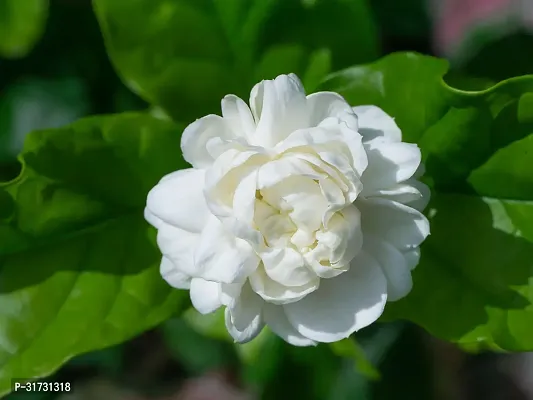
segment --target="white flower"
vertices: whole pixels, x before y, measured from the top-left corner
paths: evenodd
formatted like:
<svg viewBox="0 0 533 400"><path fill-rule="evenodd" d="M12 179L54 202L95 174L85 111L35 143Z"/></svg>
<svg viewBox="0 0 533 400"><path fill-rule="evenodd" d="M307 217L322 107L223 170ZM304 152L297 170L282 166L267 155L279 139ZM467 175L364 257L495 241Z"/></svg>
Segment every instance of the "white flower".
<svg viewBox="0 0 533 400"><path fill-rule="evenodd" d="M401 142L401 131L391 117L375 106L350 107L339 94L321 91L307 96L296 75L281 75L274 80L258 83L251 92L250 107L238 97L229 94L222 101L222 117L208 114L185 128L181 144L183 155L193 168L177 171L164 177L148 195L145 217L158 231L158 244L162 252L161 275L174 287L190 290L191 302L200 313L209 313L225 305L226 328L236 341L245 342L254 338L266 324L278 335L290 343L303 346L340 340L376 321L383 311L385 303L405 296L412 288L411 271L419 261L419 246L429 233L429 223L420 211L427 203L430 191L413 176L420 170L421 156L417 145Z"/></svg>

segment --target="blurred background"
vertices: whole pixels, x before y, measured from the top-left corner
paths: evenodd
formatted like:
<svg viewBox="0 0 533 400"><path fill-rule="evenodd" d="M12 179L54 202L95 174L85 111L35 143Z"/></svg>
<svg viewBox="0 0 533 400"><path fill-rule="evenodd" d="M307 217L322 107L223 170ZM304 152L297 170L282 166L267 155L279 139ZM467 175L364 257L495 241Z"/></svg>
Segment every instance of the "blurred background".
<svg viewBox="0 0 533 400"><path fill-rule="evenodd" d="M533 400L533 354L507 354L461 349L433 338L421 329L406 323L378 324L356 335L360 348L351 356L339 348L323 346L303 349L292 347L266 332L246 346L235 346L225 335L220 313L203 318L188 310L184 316L170 320L156 329L121 345L77 357L63 366L50 380L72 382L73 392L61 395L10 394L7 399L197 400L296 399L340 400L344 399L469 400ZM7 180L19 173L16 157L28 132L38 129L57 127L88 115L147 109L148 105L124 86L108 60L100 31L89 0L24 0L0 0L0 180ZM367 0L343 0L364 5L369 14L369 31L376 37L364 49L343 47L341 34L337 47L331 46L333 69L348 67L354 60L339 53L338 48L358 54L357 62L370 62L393 51L414 51L447 58L453 68L447 80L460 87L472 86L472 76L483 85L513 76L533 73L533 0ZM319 7L326 11L330 0L286 0L283 6L297 13L291 16L286 9L279 14L306 27L306 15L293 10ZM265 71L263 78L277 70L266 57L259 64L258 71ZM286 49L291 47L292 35L275 39ZM338 22L325 14L329 20L321 21L321 30ZM281 57L286 61L293 54L287 50ZM306 81L311 83L316 75L311 74Z"/></svg>

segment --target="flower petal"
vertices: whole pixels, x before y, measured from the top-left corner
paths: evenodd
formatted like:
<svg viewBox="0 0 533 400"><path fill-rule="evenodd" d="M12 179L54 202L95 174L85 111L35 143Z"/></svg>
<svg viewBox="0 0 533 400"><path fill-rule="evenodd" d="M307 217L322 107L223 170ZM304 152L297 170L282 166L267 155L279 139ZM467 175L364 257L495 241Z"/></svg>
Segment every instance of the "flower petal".
<svg viewBox="0 0 533 400"><path fill-rule="evenodd" d="M189 289L190 285L191 277L185 273L179 270L174 264L168 257L163 256L161 261L160 268L160 272L162 277L168 282L170 286L180 289Z"/></svg>
<svg viewBox="0 0 533 400"><path fill-rule="evenodd" d="M233 132L236 132L240 137L251 138L255 131L256 127L254 119L248 106L242 99L234 95L228 95L223 98L221 105L223 118L228 122Z"/></svg>
<svg viewBox="0 0 533 400"><path fill-rule="evenodd" d="M220 138L224 140L236 139L238 137L237 132L232 131L231 127L225 119L216 115L208 115L199 119L187 126L183 132L181 140L181 147L184 159L195 168L207 168L213 163L214 159L212 155L208 152L207 145L208 141L214 138Z"/></svg>
<svg viewBox="0 0 533 400"><path fill-rule="evenodd" d="M318 342L330 343L348 337L354 332L363 328L376 321L382 313L387 299L387 281L380 267L372 257L362 251L352 262L350 269L337 278L323 279L318 290L310 294L298 302L287 304L283 306L289 321L300 334Z"/></svg>
<svg viewBox="0 0 533 400"><path fill-rule="evenodd" d="M431 191L427 185L415 179L409 179L404 183L414 187L418 190L421 196L415 199L409 201L401 202L419 211L423 211L428 204L431 196Z"/></svg>
<svg viewBox="0 0 533 400"><path fill-rule="evenodd" d="M250 98L250 104L257 126L252 144L257 144L266 147L272 147L284 139L292 132L297 129L305 128L309 126L309 119L304 88L296 75L291 74L289 75L281 75L273 80L265 80L256 85L252 90Z"/></svg>
<svg viewBox="0 0 533 400"><path fill-rule="evenodd" d="M220 221L216 217L211 216L204 230L201 235L199 243L194 256L195 264L199 274L198 276L204 279L224 283L233 283L245 280L248 275L253 272L259 263L259 259L250 245L245 241L235 237L227 232Z"/></svg>
<svg viewBox="0 0 533 400"><path fill-rule="evenodd" d="M263 266L260 266L254 273L250 275L249 280L251 286L255 292L265 300L273 304L286 304L299 301L310 293L314 291L318 288L320 281L318 277L316 277L305 284L300 286L286 286L279 283L270 278L266 273Z"/></svg>
<svg viewBox="0 0 533 400"><path fill-rule="evenodd" d="M264 269L269 278L284 286L295 287L306 285L312 281L316 280L316 276L307 266L301 254L293 248L287 247L281 248L268 248L268 251L261 254L261 258L264 264Z"/></svg>
<svg viewBox="0 0 533 400"><path fill-rule="evenodd" d="M243 343L248 342L257 336L264 326L262 312L264 301L258 295L254 293L249 284L245 284L240 291L240 296L230 303L225 310L225 321L227 329L236 342Z"/></svg>
<svg viewBox="0 0 533 400"><path fill-rule="evenodd" d="M313 151L320 156L323 161L335 167L351 181L358 180L367 167L368 163L367 154L362 142L362 137L357 131L350 129L338 119L328 118L317 127L296 130L274 148L275 153L280 154L287 152L296 152L302 148L306 148L306 152Z"/></svg>
<svg viewBox="0 0 533 400"><path fill-rule="evenodd" d="M157 219L161 220L176 227L195 233L201 232L210 214L203 191L205 171L191 168L174 172L164 177L149 193L147 197L147 212L145 212L148 222L155 222L157 225Z"/></svg>
<svg viewBox="0 0 533 400"><path fill-rule="evenodd" d="M317 92L307 96L307 102L310 118L310 126L317 126L326 119L330 117L335 117L346 123L347 126L355 131L358 131L358 121L357 116L352 108L341 95L333 92Z"/></svg>
<svg viewBox="0 0 533 400"><path fill-rule="evenodd" d="M378 261L387 279L387 289L388 301L396 301L406 296L411 291L413 284L411 272L404 254L403 254L393 246L385 241L371 235L365 235L364 248L370 254Z"/></svg>
<svg viewBox="0 0 533 400"><path fill-rule="evenodd" d="M157 235L157 243L164 257L168 258L172 263L176 270L188 276L197 276L198 272L195 267L193 258L194 250L198 243L200 236L164 223L159 229ZM164 266L168 268L168 263ZM169 284L174 285L169 280ZM163 278L167 279L164 275Z"/></svg>
<svg viewBox="0 0 533 400"><path fill-rule="evenodd" d="M413 249L419 246L429 234L430 228L428 219L421 213L413 208L391 200L376 198L366 200L360 199L355 203L361 212L362 218L362 225L363 235L372 234L390 243L402 252Z"/></svg>
<svg viewBox="0 0 533 400"><path fill-rule="evenodd" d="M208 314L219 308L222 304L220 300L221 294L220 283L209 281L199 278L192 278L190 285L190 296L192 304L201 314Z"/></svg>
<svg viewBox="0 0 533 400"><path fill-rule="evenodd" d="M312 340L305 337L298 333L290 323L285 314L283 307L267 303L265 303L263 311L264 320L268 327L277 335L290 344L296 346L315 346L317 343Z"/></svg>
<svg viewBox="0 0 533 400"><path fill-rule="evenodd" d="M401 142L391 142L383 138L376 138L364 144L368 158L368 167L364 172L361 179L365 190L364 195L373 193L377 189L388 188L411 178L421 163L421 154L420 150L416 144L405 143Z"/></svg>
<svg viewBox="0 0 533 400"><path fill-rule="evenodd" d="M205 180L205 195L209 209L215 215L222 217L228 217L233 215L233 206L234 194L238 186L245 177L258 168L267 160L267 156L255 151L246 151L242 152L235 149L231 149L219 156L211 168L206 171Z"/></svg>
<svg viewBox="0 0 533 400"><path fill-rule="evenodd" d="M147 222L157 229L166 223L164 221L157 217L152 213L150 211L147 207L145 207L144 212L144 217Z"/></svg>
<svg viewBox="0 0 533 400"><path fill-rule="evenodd" d="M415 249L408 251L403 252L407 265L410 270L414 270L419 263L420 259L420 248L415 248Z"/></svg>
<svg viewBox="0 0 533 400"><path fill-rule="evenodd" d="M363 137L363 141L371 140L377 137L384 137L393 142L400 142L402 139L401 131L392 117L391 117L380 108L372 105L368 105L364 106L353 107L353 110L356 114L358 118L359 132Z"/></svg>

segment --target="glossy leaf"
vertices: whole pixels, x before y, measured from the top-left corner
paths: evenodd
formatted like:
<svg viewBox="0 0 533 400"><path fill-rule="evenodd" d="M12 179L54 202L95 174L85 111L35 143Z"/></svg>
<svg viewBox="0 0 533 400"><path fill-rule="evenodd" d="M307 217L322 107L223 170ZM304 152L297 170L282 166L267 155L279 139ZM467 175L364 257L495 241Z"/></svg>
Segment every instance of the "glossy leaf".
<svg viewBox="0 0 533 400"><path fill-rule="evenodd" d="M376 104L396 119L404 135L404 140L418 143L422 150L426 171L425 179L433 188L432 201L428 209L431 223L431 234L422 247L422 258L413 275L414 289L405 299L388 305L384 319L407 319L418 323L437 336L467 345L472 344L518 351L533 350L533 271L530 266L533 255L533 184L531 172L533 168L533 115L532 108L533 76L514 78L481 91L462 91L449 86L443 79L448 69L445 61L410 53L398 53L386 57L373 64L348 69L332 75L320 88L338 91L353 105Z"/></svg>
<svg viewBox="0 0 533 400"><path fill-rule="evenodd" d="M345 0L319 1L307 5L298 0L233 0L93 0L94 8L100 24L111 60L124 81L132 90L176 119L189 121L209 113L220 112L220 100L225 94L234 93L247 99L251 88L259 80L273 77L278 74L293 72L303 76L306 72L309 64L318 64L309 74L312 83L329 72L329 60L317 59L317 51L331 51L331 68L342 68L357 62L367 62L377 57L378 42L372 18L364 0Z"/></svg>
<svg viewBox="0 0 533 400"><path fill-rule="evenodd" d="M0 2L0 57L11 58L17 58L24 57L34 46L41 36L44 30L48 13L48 0L4 0Z"/></svg>
<svg viewBox="0 0 533 400"><path fill-rule="evenodd" d="M142 114L124 114L83 119L64 128L33 132L28 136L20 159L24 167L19 177L0 186L0 348L0 393L10 390L11 378L34 378L49 374L74 355L116 344L158 324L179 310L185 292L174 291L159 277L160 254L155 245L155 233L144 220L143 211L147 191L164 175L185 165L179 155L180 128L173 124Z"/></svg>

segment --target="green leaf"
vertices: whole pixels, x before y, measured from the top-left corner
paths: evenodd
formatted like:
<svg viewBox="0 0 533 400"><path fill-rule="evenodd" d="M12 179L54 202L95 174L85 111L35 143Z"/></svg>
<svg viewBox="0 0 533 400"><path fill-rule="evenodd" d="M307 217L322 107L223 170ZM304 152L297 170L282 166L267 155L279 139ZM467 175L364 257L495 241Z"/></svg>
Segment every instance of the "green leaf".
<svg viewBox="0 0 533 400"><path fill-rule="evenodd" d="M51 373L72 356L118 343L158 324L180 310L185 294L171 289L161 278L159 272L160 255L155 244L155 231L144 221L143 210L147 192L163 175L186 166L179 156L180 128L172 123L141 114L118 115L86 118L64 128L33 132L28 136L20 159L24 167L19 177L0 186L0 202L2 206L0 217L0 394L9 391L11 378L36 378Z"/></svg>
<svg viewBox="0 0 533 400"><path fill-rule="evenodd" d="M306 73L308 63L318 64L310 74L311 83L315 82L329 72L329 60L316 60L318 50L331 52L331 68L342 68L357 62L368 62L378 56L378 44L376 30L365 0L322 0L306 6L299 0L133 0L93 0L94 8L100 24L111 60L126 84L137 94L178 120L189 121L209 113L220 112L220 101L225 94L233 93L247 99L251 87L259 80L274 77L278 74L294 72L302 76Z"/></svg>
<svg viewBox="0 0 533 400"><path fill-rule="evenodd" d="M484 165L473 171L468 180L477 193L492 197L533 201L533 121L530 125L531 134L525 138L512 143L508 146L497 151Z"/></svg>
<svg viewBox="0 0 533 400"><path fill-rule="evenodd" d="M336 355L346 358L353 359L355 368L369 379L375 380L380 378L380 373L367 358L362 347L356 341L354 338L347 338L340 341L329 344L332 350Z"/></svg>
<svg viewBox="0 0 533 400"><path fill-rule="evenodd" d="M448 63L444 60L412 53L396 53L385 57L374 63L366 65L352 67L330 75L319 89L324 90L333 90L342 94L352 106L371 104L379 106L395 118L397 123L402 129L405 140L413 142L418 141L427 128L439 121L449 108L449 99L451 95L442 84L442 78L448 69Z"/></svg>
<svg viewBox="0 0 533 400"><path fill-rule="evenodd" d="M531 156L533 149L533 76L513 78L481 91L463 91L449 86L443 79L448 67L445 61L410 53L396 53L371 64L352 68L333 74L321 85L321 89L339 91L352 105L377 104L394 118L402 130L405 141L419 143L426 168L425 180L433 187L432 200L428 209L431 225L431 235L422 246L422 259L413 274L414 289L404 300L387 305L384 319L406 319L416 322L437 336L471 347L480 346L520 351L533 350L533 273L530 266L533 255L533 160Z"/></svg>
<svg viewBox="0 0 533 400"><path fill-rule="evenodd" d="M0 57L11 58L19 58L23 57L29 53L40 38L44 30L48 14L48 0L2 0L0 3Z"/></svg>
<svg viewBox="0 0 533 400"><path fill-rule="evenodd" d="M462 195L441 194L434 197L430 205L431 215L431 235L422 248L422 259L414 274L414 289L406 298L388 309L388 317L407 318L419 324L437 336L464 344L472 343L490 348L498 347L509 351L524 351L533 349L533 289L533 279L530 262L533 258L533 203Z"/></svg>

